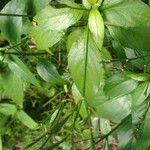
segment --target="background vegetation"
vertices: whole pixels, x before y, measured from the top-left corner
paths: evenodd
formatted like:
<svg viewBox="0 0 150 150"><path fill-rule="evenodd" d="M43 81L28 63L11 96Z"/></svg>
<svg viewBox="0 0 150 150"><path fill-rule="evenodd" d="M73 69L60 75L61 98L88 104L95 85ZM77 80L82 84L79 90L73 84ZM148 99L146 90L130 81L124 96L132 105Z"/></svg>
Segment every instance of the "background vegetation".
<svg viewBox="0 0 150 150"><path fill-rule="evenodd" d="M88 150L86 149L99 150L148 150L150 146L150 55L150 1L145 0L62 0L1 0L0 3L0 94L0 150L20 150L24 149L35 150L49 150L54 149L59 150Z"/></svg>

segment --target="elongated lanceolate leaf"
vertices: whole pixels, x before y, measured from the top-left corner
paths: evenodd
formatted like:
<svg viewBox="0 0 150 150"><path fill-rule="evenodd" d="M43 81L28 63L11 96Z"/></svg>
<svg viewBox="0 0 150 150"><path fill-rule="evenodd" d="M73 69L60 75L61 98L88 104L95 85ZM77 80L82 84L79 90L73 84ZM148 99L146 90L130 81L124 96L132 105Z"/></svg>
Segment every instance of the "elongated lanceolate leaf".
<svg viewBox="0 0 150 150"><path fill-rule="evenodd" d="M22 110L18 110L16 114L16 118L26 126L31 129L37 129L38 128L38 124L28 115Z"/></svg>
<svg viewBox="0 0 150 150"><path fill-rule="evenodd" d="M99 50L97 46L93 40L91 34L87 31L83 33L82 33L81 37L73 44L69 52L68 60L69 68L72 77L77 87L82 95L85 96L89 103L92 103L93 98L96 93L97 93L100 86L103 82L103 73L104 73L102 65L100 62L101 60L101 56Z"/></svg>

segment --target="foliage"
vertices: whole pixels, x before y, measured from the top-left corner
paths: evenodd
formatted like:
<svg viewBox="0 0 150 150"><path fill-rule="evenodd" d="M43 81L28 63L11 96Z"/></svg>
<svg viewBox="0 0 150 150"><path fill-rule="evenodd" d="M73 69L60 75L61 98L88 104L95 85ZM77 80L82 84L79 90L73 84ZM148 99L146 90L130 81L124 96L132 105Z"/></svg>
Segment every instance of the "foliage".
<svg viewBox="0 0 150 150"><path fill-rule="evenodd" d="M81 1L67 0L12 0L3 2L0 14L0 97L0 150L4 149L62 149L66 150L75 149L98 149L142 150L146 150L150 148L150 125L149 121L150 115L150 45L149 41L150 37L150 1L132 0L85 0Z"/></svg>

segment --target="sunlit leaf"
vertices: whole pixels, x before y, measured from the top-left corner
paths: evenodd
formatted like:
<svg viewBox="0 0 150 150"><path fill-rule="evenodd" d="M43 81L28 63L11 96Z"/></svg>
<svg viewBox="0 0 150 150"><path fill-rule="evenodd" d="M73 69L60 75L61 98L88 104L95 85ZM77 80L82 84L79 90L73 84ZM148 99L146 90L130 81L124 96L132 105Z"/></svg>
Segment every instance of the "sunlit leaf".
<svg viewBox="0 0 150 150"><path fill-rule="evenodd" d="M51 47L59 41L60 41L61 37L62 38L64 34L64 32L60 31L55 31L41 27L37 26L34 27L33 25L30 29L30 34L34 39L36 43L37 48L41 50L48 50L49 47Z"/></svg>
<svg viewBox="0 0 150 150"><path fill-rule="evenodd" d="M72 9L70 8L65 8L57 9L50 6L47 7L39 12L35 17L35 21L37 22L38 26L39 26L45 29L46 30L55 30L60 31L64 29L66 29L70 26L74 24L82 17L83 11L83 10Z"/></svg>
<svg viewBox="0 0 150 150"><path fill-rule="evenodd" d="M89 28L93 36L93 38L97 44L97 45L99 48L100 49L102 48L104 36L104 23L101 15L98 10L99 9L93 9L90 11L89 18L88 22Z"/></svg>
<svg viewBox="0 0 150 150"><path fill-rule="evenodd" d="M98 48L97 47L90 34L86 31L80 37L72 46L69 52L68 60L70 72L71 72L71 75L77 87L82 95L85 96L89 103L92 103L94 95L98 92L98 90L103 82L103 73L104 73L102 65L100 62L101 58L101 55Z"/></svg>

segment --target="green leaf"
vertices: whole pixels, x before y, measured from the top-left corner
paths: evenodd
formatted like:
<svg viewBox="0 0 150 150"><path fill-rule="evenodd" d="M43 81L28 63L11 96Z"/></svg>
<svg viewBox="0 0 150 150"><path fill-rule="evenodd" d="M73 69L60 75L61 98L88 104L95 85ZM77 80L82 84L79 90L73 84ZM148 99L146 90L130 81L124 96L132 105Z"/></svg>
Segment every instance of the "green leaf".
<svg viewBox="0 0 150 150"><path fill-rule="evenodd" d="M80 10L68 8L63 8L57 9L50 6L47 7L39 12L35 17L35 21L37 22L38 26L39 26L46 30L55 30L60 31L66 29L70 26L74 24L82 17L83 11L84 10Z"/></svg>
<svg viewBox="0 0 150 150"><path fill-rule="evenodd" d="M143 149L144 150L148 150L150 147L150 139L149 141L150 137L150 109L148 108L145 119L143 124L143 128L142 126L141 131L142 129L141 134L138 140L137 141L136 149L139 150Z"/></svg>
<svg viewBox="0 0 150 150"><path fill-rule="evenodd" d="M91 8L91 4L87 1L89 0L82 0L82 4L86 9L90 9Z"/></svg>
<svg viewBox="0 0 150 150"><path fill-rule="evenodd" d="M31 129L37 129L38 128L38 124L28 115L22 110L18 110L16 114L16 118L26 126Z"/></svg>
<svg viewBox="0 0 150 150"><path fill-rule="evenodd" d="M4 35L7 39L12 45L15 44L20 43L21 41L22 22L22 17L6 16L0 16L0 28ZM25 6L24 0L11 0L10 2L6 4L6 6L2 9L1 13L10 14L21 14L22 16Z"/></svg>
<svg viewBox="0 0 150 150"><path fill-rule="evenodd" d="M128 75L127 76L137 81L146 81L150 80L150 74L146 73L134 73L130 72L126 74Z"/></svg>
<svg viewBox="0 0 150 150"><path fill-rule="evenodd" d="M110 25L109 27L109 25L107 26L110 32L110 33L114 39L120 42L124 47L128 47L133 49L144 50L146 51L150 49L150 47L149 40L148 40L150 37L150 27L142 26L144 27L127 27L129 28L115 27Z"/></svg>
<svg viewBox="0 0 150 150"><path fill-rule="evenodd" d="M68 52L70 50L74 42L76 42L82 33L82 30L80 29L78 29L70 33L68 37L67 36L67 41L66 45Z"/></svg>
<svg viewBox="0 0 150 150"><path fill-rule="evenodd" d="M39 63L37 65L37 71L41 78L48 82L49 82L53 85L63 85L64 83L63 79L62 79L57 70L55 66L51 63L50 62L43 59L41 59Z"/></svg>
<svg viewBox="0 0 150 150"><path fill-rule="evenodd" d="M52 134L55 134L59 132L68 120L72 114L67 115L66 117L62 119L58 122L54 123L50 130L51 135Z"/></svg>
<svg viewBox="0 0 150 150"><path fill-rule="evenodd" d="M61 140L57 142L52 144L53 145L48 146L45 148L42 149L44 150L49 150L47 149L51 150L50 149L58 148L59 145L65 141L66 141L68 136L67 136Z"/></svg>
<svg viewBox="0 0 150 150"><path fill-rule="evenodd" d="M35 16L37 12L38 12L43 9L48 5L51 0L41 0L43 1L39 0L26 0L26 8L27 14L31 16Z"/></svg>
<svg viewBox="0 0 150 150"><path fill-rule="evenodd" d="M128 95L121 97L112 99L108 99L110 98L108 97L100 90L94 98L93 100L94 106L96 113L99 117L105 118L114 122L118 123L124 118L131 113L131 103L132 97L129 95Z"/></svg>
<svg viewBox="0 0 150 150"><path fill-rule="evenodd" d="M122 120L122 123L117 130L117 135L119 143L119 150L131 150L132 148L133 135L132 122L132 118L130 114L129 116Z"/></svg>
<svg viewBox="0 0 150 150"><path fill-rule="evenodd" d="M111 98L120 97L118 96L123 96L130 93L137 87L138 83L136 81L129 78L124 75L120 74L116 74L114 75L107 80L104 88L104 91L106 94L107 95Z"/></svg>
<svg viewBox="0 0 150 150"><path fill-rule="evenodd" d="M81 8L81 6L73 1L69 0L58 0L59 3L69 6L75 8Z"/></svg>
<svg viewBox="0 0 150 150"><path fill-rule="evenodd" d="M8 62L9 67L14 74L15 74L20 78L21 76L22 80L23 80L27 82L31 83L37 86L39 86L39 82L38 81L35 77L34 75L28 68L17 56L13 55L11 57L13 61L10 61L9 59L9 64Z"/></svg>
<svg viewBox="0 0 150 150"><path fill-rule="evenodd" d="M103 4L102 10L103 10L105 17L106 20L110 23L114 24L118 26L129 27L150 26L150 17L149 15L150 11L149 6L145 4L139 0L125 0L127 1L119 0L105 0L105 2Z"/></svg>
<svg viewBox="0 0 150 150"><path fill-rule="evenodd" d="M60 41L64 34L64 32L60 31L55 31L41 27L37 26L32 26L30 29L30 34L34 39L36 43L37 48L41 50L48 50L49 47L51 47L59 41Z"/></svg>
<svg viewBox="0 0 150 150"><path fill-rule="evenodd" d="M137 125L137 124L141 123L141 118L142 120L147 110L148 103L149 102L145 100L145 101L136 107L137 108L132 109L132 121L133 125Z"/></svg>
<svg viewBox="0 0 150 150"><path fill-rule="evenodd" d="M5 72L7 73L2 74L2 80L3 84L4 94L11 99L18 105L21 107L22 107L24 94L23 92L24 92L23 84L21 78L12 72L10 71Z"/></svg>
<svg viewBox="0 0 150 150"><path fill-rule="evenodd" d="M36 12L38 12L43 9L48 5L50 5L48 4L52 1L50 0L33 0L34 2Z"/></svg>
<svg viewBox="0 0 150 150"><path fill-rule="evenodd" d="M8 115L14 115L17 111L17 109L15 105L6 103L0 103L0 113L6 115L10 116Z"/></svg>
<svg viewBox="0 0 150 150"><path fill-rule="evenodd" d="M117 0L108 1L108 0L104 2L103 10L106 22L106 24L110 32L114 39L119 41L123 46L135 49L144 50L148 50L150 49L150 45L148 41L148 40L150 37L150 18L149 13L150 15L150 10L148 6L139 0L128 0L124 1L120 0L115 1Z"/></svg>
<svg viewBox="0 0 150 150"><path fill-rule="evenodd" d="M84 100L83 99L82 95L80 93L75 84L73 84L72 88L72 92L76 105L82 101L80 100ZM79 113L82 117L83 119L87 117L88 115L86 109L85 105L86 106L84 103L84 101L83 101L82 102L82 103L80 107Z"/></svg>
<svg viewBox="0 0 150 150"><path fill-rule="evenodd" d="M100 50L102 48L104 36L104 23L101 15L97 9L92 9L90 12L88 22L89 28L93 36L93 38L97 44Z"/></svg>
<svg viewBox="0 0 150 150"><path fill-rule="evenodd" d="M103 82L103 73L104 73L102 65L100 62L101 60L101 56L99 50L96 45L92 38L90 33L87 31L83 33L82 33L79 39L74 43L69 52L68 60L69 68L72 77L77 87L82 95L83 97L84 95L88 102L92 104L93 98L96 93L97 93L100 86Z"/></svg>
<svg viewBox="0 0 150 150"><path fill-rule="evenodd" d="M132 95L132 105L133 109L134 109L141 104L142 104L143 101L147 99L147 98L150 94L150 82L144 82L142 83L133 91L131 95Z"/></svg>

